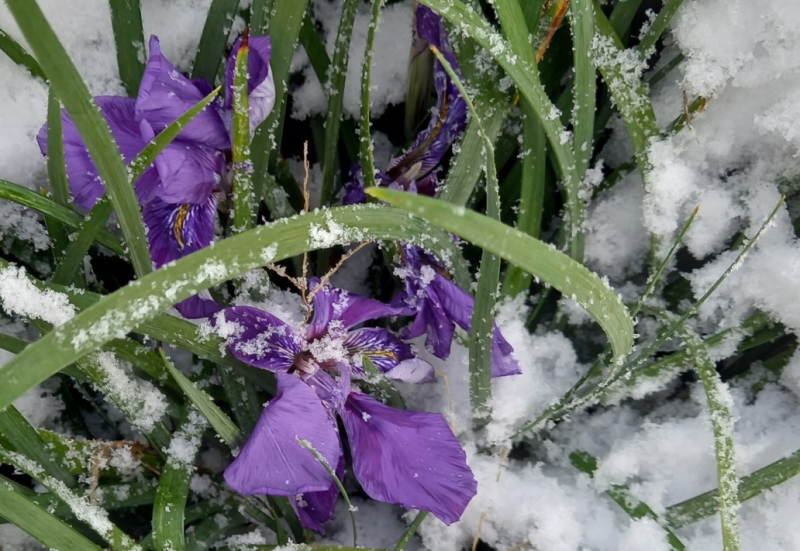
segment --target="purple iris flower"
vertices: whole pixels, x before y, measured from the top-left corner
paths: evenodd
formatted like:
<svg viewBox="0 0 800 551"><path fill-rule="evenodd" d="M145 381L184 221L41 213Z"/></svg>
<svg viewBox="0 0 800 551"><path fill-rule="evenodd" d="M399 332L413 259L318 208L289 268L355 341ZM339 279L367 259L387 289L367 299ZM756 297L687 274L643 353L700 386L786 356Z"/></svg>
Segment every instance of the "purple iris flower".
<svg viewBox="0 0 800 551"><path fill-rule="evenodd" d="M465 453L441 414L400 410L385 405L353 386L351 381L365 375L361 360L366 356L389 377L418 383L432 378L432 366L414 356L409 346L385 329L373 328L351 329L363 321L397 314L403 310L365 297L325 286L313 296L313 317L305 327L295 328L263 310L247 306L228 307L211 318L219 333L226 337L229 351L240 360L276 373L277 394L267 405L242 450L223 475L230 486L239 493L295 496L294 505L304 527L318 530L331 518L338 490L328 471L299 441L308 441L342 477L345 465L335 416L341 418L351 446L353 470L365 491L372 499L428 510L448 524L457 521L476 492L476 482L466 462Z"/></svg>
<svg viewBox="0 0 800 551"><path fill-rule="evenodd" d="M434 355L443 359L449 356L456 324L469 333L474 306L474 298L453 282L443 267L434 257L415 245L403 244L401 248L401 254L404 258L403 266L395 271L403 280L406 288L394 297L392 304L398 307L406 306L407 313L415 316L413 323L401 332L402 338L414 338L426 333L426 348ZM493 333L491 359L492 378L518 374L521 372L518 363L513 357L513 348L505 339L495 323Z"/></svg>
<svg viewBox="0 0 800 551"><path fill-rule="evenodd" d="M411 146L398 157L392 159L385 171L379 171L376 175L379 185L401 189L434 197L438 187L437 168L447 150L463 132L466 126L468 108L454 83L449 77L441 63L437 60L434 65L434 81L437 94L437 104L427 128L419 134ZM437 47L456 73L460 75L460 70L441 17L428 7L418 3L416 10L417 35L431 45ZM351 179L345 187L344 204L362 203L366 200L360 164L351 168Z"/></svg>
<svg viewBox="0 0 800 551"><path fill-rule="evenodd" d="M231 148L231 130L234 64L239 47L248 47L248 88L251 131L265 119L274 105L275 91L269 64L271 45L268 36L255 36L244 42L240 37L235 44L226 66L223 99L216 99L195 117L165 149L135 183L136 192L141 204L153 262L158 267L209 245L213 239L218 192L227 189L230 171L225 152ZM137 98L114 96L98 96L95 100L108 124L127 164L162 130L212 91L212 85L203 79L191 80L179 72L163 54L157 36L150 39L150 54L140 86ZM105 191L103 183L81 137L67 111L61 113L67 174L75 204L89 210ZM185 317L203 317L220 310L207 291L175 305ZM42 153L47 154L47 125L36 136Z"/></svg>

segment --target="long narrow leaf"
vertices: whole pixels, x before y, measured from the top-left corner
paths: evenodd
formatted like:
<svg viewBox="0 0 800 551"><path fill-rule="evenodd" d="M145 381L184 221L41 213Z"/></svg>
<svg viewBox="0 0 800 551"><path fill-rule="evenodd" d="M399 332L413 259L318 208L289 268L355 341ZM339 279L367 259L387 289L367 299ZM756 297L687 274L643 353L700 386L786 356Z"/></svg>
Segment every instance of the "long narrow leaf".
<svg viewBox="0 0 800 551"><path fill-rule="evenodd" d="M248 84L249 33L246 31L236 56L234 68L233 99L233 125L232 129L233 139L232 159L233 163L233 232L242 232L253 227L254 218L253 205L252 164L250 158L250 144L251 140L250 127Z"/></svg>
<svg viewBox="0 0 800 551"><path fill-rule="evenodd" d="M207 427L206 421L193 406L187 406L179 428L175 432L167 454L166 464L161 474L153 508L153 532L155 547L160 550L182 551L186 549L184 535L184 512L190 484L194 469L195 458L200 448L201 438Z"/></svg>
<svg viewBox="0 0 800 551"><path fill-rule="evenodd" d="M568 197L568 208L571 226L570 237L571 246L570 253L574 258L581 259L582 243L583 204L579 197L579 180L577 176L575 155L569 146L570 139L559 117L559 113L547 95L540 81L534 52L526 34L516 33L508 38L517 40L512 44L493 29L476 11L469 8L459 0L421 0L426 4L457 26L461 31L473 38L491 54L513 80L539 117L558 163ZM517 3L510 0L496 3L499 14L508 9L508 18L524 21L524 14Z"/></svg>
<svg viewBox="0 0 800 551"><path fill-rule="evenodd" d="M219 283L239 276L266 263L274 262L312 250L369 239L415 241L446 258L457 254L449 237L421 220L408 219L407 213L392 208L360 206L318 211L253 229L196 252L164 267L133 285L129 285L104 298L46 335L0 368L0 377L5 382L0 388L0 409L7 406L28 389L112 339L123 335L150 320L168 306Z"/></svg>
<svg viewBox="0 0 800 551"><path fill-rule="evenodd" d="M121 154L113 138L108 125L94 101L86 85L41 10L36 0L7 0L8 7L66 109L70 114L88 149L114 205L118 220L128 246L133 267L139 277L152 271L151 262L140 208L133 187L129 184L128 173Z"/></svg>
<svg viewBox="0 0 800 551"><path fill-rule="evenodd" d="M358 0L343 0L341 16L336 40L327 92L328 105L325 122L325 147L323 157L323 164L321 204L325 205L329 204L333 196L335 171L338 164L337 157L342 110L351 36L358 6Z"/></svg>
<svg viewBox="0 0 800 551"><path fill-rule="evenodd" d="M69 549L91 551L103 551L101 548L29 498L16 492L11 482L6 478L0 475L0 516L19 527L48 547L54 549Z"/></svg>
<svg viewBox="0 0 800 551"><path fill-rule="evenodd" d="M128 93L132 98L137 95L140 82L145 69L144 42L140 4L139 0L109 0L112 27L114 34L120 78Z"/></svg>
<svg viewBox="0 0 800 551"><path fill-rule="evenodd" d="M4 52L11 60L28 70L34 76L46 80L44 72L38 62L20 45L8 34L0 29L0 51Z"/></svg>
<svg viewBox="0 0 800 551"><path fill-rule="evenodd" d="M228 32L232 25L240 0L212 0L202 32L192 72L192 78L204 78L210 82L214 82L224 55L224 51L227 44Z"/></svg>
<svg viewBox="0 0 800 551"><path fill-rule="evenodd" d="M479 275L471 321L469 350L470 394L471 409L473 418L473 427L477 430L486 426L491 421L491 395L492 349L494 318L500 269L500 258L485 248L481 258ZM491 138L486 134L479 114L475 108L460 79L447 60L436 48L432 47L435 56L457 88L468 107L484 143L483 154L486 163L484 170L487 181L487 216L499 222L500 216L499 187L495 162L495 153Z"/></svg>
<svg viewBox="0 0 800 551"><path fill-rule="evenodd" d="M55 219L72 228L79 228L83 220L81 216L70 209L57 203L50 199L22 186L0 179L0 199L6 199L26 206ZM104 230L97 234L97 241L117 254L124 255L125 251L124 247L116 236Z"/></svg>
<svg viewBox="0 0 800 551"><path fill-rule="evenodd" d="M511 263L517 265L556 288L565 295L571 297L586 310L600 325L606 333L616 357L621 358L630 351L633 343L633 325L628 311L617 294L598 276L553 247L478 213L430 198L385 188L369 188L369 194L404 209L425 220L494 253Z"/></svg>
<svg viewBox="0 0 800 551"><path fill-rule="evenodd" d="M372 16L366 42L364 60L362 66L361 95L361 115L359 132L361 145L360 158L365 186L369 187L377 185L375 179L375 166L374 162L370 120L370 93L371 71L373 56L373 45L383 0L374 0Z"/></svg>

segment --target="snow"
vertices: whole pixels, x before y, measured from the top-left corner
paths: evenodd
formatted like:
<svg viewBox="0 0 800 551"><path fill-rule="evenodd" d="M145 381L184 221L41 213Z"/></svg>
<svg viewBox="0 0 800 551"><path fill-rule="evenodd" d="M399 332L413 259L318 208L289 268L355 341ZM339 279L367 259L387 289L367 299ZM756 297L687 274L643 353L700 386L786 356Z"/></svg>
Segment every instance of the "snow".
<svg viewBox="0 0 800 551"><path fill-rule="evenodd" d="M407 65L411 44L412 1L404 0L384 7L382 11L374 43L373 65L371 71L371 112L373 116L380 116L388 106L405 100ZM368 29L371 18L371 5L360 2L354 25L351 39L343 103L343 114L358 120L360 112L360 80ZM293 118L304 119L313 115L324 115L327 108L326 96L305 54L302 65L299 58L293 68L302 71L306 82L291 92L294 99ZM316 19L321 25L328 55L332 57L341 11L342 1L316 0L313 4Z"/></svg>
<svg viewBox="0 0 800 551"><path fill-rule="evenodd" d="M447 362L421 352L437 369L436 382L400 388L411 408L442 412L465 446L480 488L461 521L448 527L431 516L421 525L419 545L432 550L470 548L476 536L498 549L531 547L548 551L670 549L663 530L653 519L632 520L604 492L621 483L663 518L670 506L718 486L712 425L701 383L675 383L681 364L658 377L638 379L633 387L616 388L591 412L580 412L519 438L513 435L554 403L590 366L569 332L586 322L586 316L574 303L566 306L569 330L527 332L524 325L530 309L520 299L499 304L497 320L524 373L492 382L492 421L481 435L472 434L466 345L457 338ZM777 204L788 182L797 177L800 135L800 4L776 0L698 0L684 4L673 22L668 52L685 54L687 61L650 91L661 128L683 111L683 93L708 96L708 105L682 132L649 143L647 187L635 171L589 205L585 224L587 265L610 279L628 301L642 291L651 235L668 248L696 205L700 209L683 242L693 267L686 274L694 299L701 297L738 256L730 245L740 236L751 239ZM749 255L700 310L692 328L705 335L736 327L759 309L797 335L800 329L800 249L788 210L784 206ZM767 378L764 369L731 381L724 394L735 419L732 427L737 472L744 476L800 449L800 352L795 352L781 373ZM47 87L0 54L0 129L0 177L35 189L45 182L45 167L33 138L45 119ZM106 0L39 1L93 93L121 94ZM795 478L742 504L739 514L743 550L800 549L796 523L800 480ZM385 7L376 43L372 98L374 116L403 99L411 31L411 0ZM159 34L165 54L183 71L190 68L210 0L142 0L145 35ZM166 412L166 398L151 385L134 377L129 365L103 352L91 357L107 379L103 389L141 431L151 430ZM0 303L5 312L61 325L76 315L66 296L33 287L20 267L0 269ZM361 545L389 548L405 529L401 508L355 498ZM295 328L303 323L305 310L296 293L269 288L254 274L249 280L259 299L242 292L234 300L266 309ZM343 109L347 116L358 117L360 72L370 6L360 4L350 53ZM293 91L293 117L302 118L325 113L325 95L302 51L293 66L306 80ZM35 217L5 202L0 207L0 234L25 239L38 251L49 245L43 226ZM191 412L190 421L175 433L166 453L174 467L193 468L205 426L199 413ZM55 424L64 405L46 384L14 402L37 427ZM111 312L73 340L76 347L93 337L113 335L152 308L143 300L127 310ZM676 531L688 549L720 549L722 542L717 514ZM325 214L309 233L310 245L321 248L365 238ZM333 277L335 284L366 293L366 275L376 247L362 250ZM601 163L614 168L633 154L620 118L611 120L612 137L601 153ZM329 53L333 48L342 1L316 0L313 4ZM341 502L323 543L351 544L352 537L347 508ZM108 519L87 503L67 498L82 518L106 533ZM728 359L744 336L738 329L709 351L714 362ZM12 549L29 549L28 538L9 525L0 525L0 545ZM590 452L599 462L593 478L570 465L570 452ZM272 535L256 531L218 542L231 547L272 542ZM199 464L216 475L229 459L213 448L200 454ZM640 58L628 55L612 60L631 80L644 69ZM394 147L385 136L375 131L376 166L384 166ZM219 497L209 475L194 475L191 488L197 495ZM0 5L0 28L25 44L6 8ZM228 267L208 262L193 278L223 278ZM108 459L119 467L139 465L124 447ZM594 58L615 55L609 42L595 38ZM332 358L342 356L341 342L333 338L320 345ZM311 175L312 197L319 191L321 168L314 164ZM279 252L274 243L258 252L266 264ZM584 197L598 183L599 169L584 181ZM636 326L639 333L652 336L655 324L645 321ZM223 338L236 333L235 323L216 327ZM423 352L424 337L413 343ZM666 269L673 278L676 263Z"/></svg>

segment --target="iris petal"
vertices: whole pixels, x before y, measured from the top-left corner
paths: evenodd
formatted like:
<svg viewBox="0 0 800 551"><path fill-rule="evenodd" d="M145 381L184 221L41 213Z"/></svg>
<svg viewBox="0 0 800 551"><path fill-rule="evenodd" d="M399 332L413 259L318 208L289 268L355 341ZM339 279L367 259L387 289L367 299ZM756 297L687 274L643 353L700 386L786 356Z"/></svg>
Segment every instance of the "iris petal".
<svg viewBox="0 0 800 551"><path fill-rule="evenodd" d="M448 524L458 520L477 489L477 483L466 461L466 456L457 439L440 414L400 410L389 407L364 394L352 393L346 403L342 417L352 449L354 471L365 492L374 499L429 511Z"/></svg>
<svg viewBox="0 0 800 551"><path fill-rule="evenodd" d="M269 64L271 53L271 42L269 36L250 36L248 40L248 96L251 136L254 132L256 127L263 122L272 110L275 100L275 88L272 74ZM233 46L226 65L225 74L225 101L223 106L225 110L232 110L234 73L236 57L242 42L241 37L236 40Z"/></svg>
<svg viewBox="0 0 800 551"><path fill-rule="evenodd" d="M162 54L160 44L156 36L152 36L149 43L150 55L142 79L136 103L136 111L137 121L147 120L157 134L172 122L202 100L205 94L190 80L179 72L169 60ZM216 104L212 103L201 111L181 132L179 138L203 144L220 149L230 149L230 137L222 119L217 111Z"/></svg>
<svg viewBox="0 0 800 551"><path fill-rule="evenodd" d="M237 457L224 473L225 480L233 489L242 494L295 495L310 492L329 491L332 480L330 474L311 452L300 444L299 439L307 440L330 465L337 465L342 455L340 442L332 419L311 388L295 376L280 372L276 374L277 380L277 395L265 407L254 429Z"/></svg>
<svg viewBox="0 0 800 551"><path fill-rule="evenodd" d="M332 518L335 506L339 493L339 489L335 482L332 482L328 490L317 492L310 492L296 496L294 505L300 521L304 527L318 532L324 532L323 528L323 524ZM344 460L342 456L340 459L335 472L340 481L344 476Z"/></svg>
<svg viewBox="0 0 800 551"><path fill-rule="evenodd" d="M218 318L211 319L214 325L219 326L223 323L234 323L240 330L228 338L228 345L231 352L236 358L249 364L273 371L285 371L292 367L295 356L303 350L304 342L290 326L275 316L257 308L246 306L237 306L224 309Z"/></svg>
<svg viewBox="0 0 800 551"><path fill-rule="evenodd" d="M64 153L68 179L74 202L84 209L90 209L103 194L105 189L84 142L67 111L62 109L61 115ZM93 99L99 107L127 164L143 149L147 142L140 134L138 124L135 119L135 99L115 96L98 96ZM137 183L137 187L145 182L149 185L157 184L158 177L154 169L149 168ZM37 135L37 141L43 155L47 155L47 125L45 124Z"/></svg>
<svg viewBox="0 0 800 551"><path fill-rule="evenodd" d="M216 212L216 197L210 194L203 203L168 203L157 198L147 204L143 210L143 217L148 230L148 239L153 260L157 268L209 245L214 238L214 220Z"/></svg>

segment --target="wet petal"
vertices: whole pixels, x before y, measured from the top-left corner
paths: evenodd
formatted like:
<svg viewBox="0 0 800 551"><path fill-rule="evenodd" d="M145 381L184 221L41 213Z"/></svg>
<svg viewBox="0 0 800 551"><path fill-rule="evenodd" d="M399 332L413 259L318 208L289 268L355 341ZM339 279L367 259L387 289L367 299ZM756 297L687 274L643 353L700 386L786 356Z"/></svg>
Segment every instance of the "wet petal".
<svg viewBox="0 0 800 551"><path fill-rule="evenodd" d="M199 203L204 202L221 180L225 165L224 155L216 149L200 144L183 140L175 140L168 145L156 159L155 164L161 183L153 194L170 203ZM148 121L144 120L139 124L142 135L149 140L155 137L154 130Z"/></svg>
<svg viewBox="0 0 800 551"><path fill-rule="evenodd" d="M407 315L411 312L404 306L392 305L340 289L325 285L325 287L316 292L313 299L313 317L309 325L309 338L315 338L325 333L329 323L333 320L338 320L342 322L342 328L347 329L365 321L392 316ZM319 284L319 278L310 278L309 287L313 292Z"/></svg>
<svg viewBox="0 0 800 551"><path fill-rule="evenodd" d="M319 532L324 533L323 527L324 523L331 519L333 515L336 502L339 495L339 489L335 482L332 482L328 490L301 494L295 497L294 506L303 527ZM335 472L340 481L343 479L345 470L344 465L344 458L341 457Z"/></svg>
<svg viewBox="0 0 800 551"><path fill-rule="evenodd" d="M90 209L105 191L104 185L99 176L96 167L89 154L85 144L67 111L62 109L61 114L64 152L68 179L75 204L85 209ZM145 147L147 140L142 138L134 114L135 99L113 96L99 96L94 98L108 124L127 164ZM47 125L43 125L36 138L43 155L47 155ZM158 178L151 169L140 180L152 181L152 177Z"/></svg>
<svg viewBox="0 0 800 551"><path fill-rule="evenodd" d="M216 213L216 197L212 194L202 203L168 203L157 198L146 205L142 212L148 231L148 240L153 261L157 268L209 245L214 238L214 221Z"/></svg>
<svg viewBox="0 0 800 551"><path fill-rule="evenodd" d="M416 316L411 326L406 328L401 333L401 337L411 339L426 333L426 348L437 357L443 359L449 356L455 329L454 323L442 306L439 297L434 293L426 292L419 304Z"/></svg>
<svg viewBox="0 0 800 551"><path fill-rule="evenodd" d="M426 361L415 357L403 361L385 373L387 378L407 383L415 384L429 382L435 378L435 374L433 366Z"/></svg>
<svg viewBox="0 0 800 551"><path fill-rule="evenodd" d="M513 347L506 341L496 324L493 331L493 339L491 356L492 360L492 377L499 377L520 374L521 370L517 361L513 356Z"/></svg>
<svg viewBox="0 0 800 551"><path fill-rule="evenodd" d="M443 67L437 60L434 64L434 81L437 92L437 106L427 128L418 135L411 147L400 156L390 162L387 173L392 179L407 189L412 182L417 182L418 193L431 194L435 193L437 184L434 170L440 162L445 152L464 131L467 119L467 106L454 83L450 79ZM456 73L461 74L456 58L450 45L440 16L426 6L419 4L416 9L416 24L419 37L438 48Z"/></svg>
<svg viewBox="0 0 800 551"><path fill-rule="evenodd" d="M349 333L343 343L351 354L359 354L370 359L381 371L386 372L392 369L400 362L414 357L410 346L384 328L362 328Z"/></svg>
<svg viewBox="0 0 800 551"><path fill-rule="evenodd" d="M342 418L351 444L354 471L365 492L374 499L430 511L447 524L457 521L476 492L477 484L466 462L466 456L458 441L440 414L400 410L389 407L364 394L352 393L346 403Z"/></svg>
<svg viewBox="0 0 800 551"><path fill-rule="evenodd" d="M141 83L136 103L136 111L137 121L147 120L157 134L193 106L203 99L204 95L192 81L180 73L162 53L157 37L151 36L149 45L150 54ZM216 103L212 103L197 115L179 134L180 139L201 143L219 149L230 149L230 138L222 119L217 111Z"/></svg>
<svg viewBox="0 0 800 551"><path fill-rule="evenodd" d="M176 304L175 307L183 317L190 319L207 318L220 311L223 308L210 296L212 295L206 290Z"/></svg>
<svg viewBox="0 0 800 551"><path fill-rule="evenodd" d="M236 331L227 338L227 344L232 354L238 359L251 365L274 371L284 371L292 367L296 355L303 350L304 342L290 326L275 316L257 308L246 306L227 307L211 321L218 329L223 323L236 325Z"/></svg>
<svg viewBox="0 0 800 551"><path fill-rule="evenodd" d="M331 417L314 393L305 383L295 376L280 372L276 374L278 394L265 407L254 429L237 457L225 471L224 476L229 486L241 494L294 495L310 492L320 492L329 490L332 479L329 473L311 452L299 443L298 439L306 440L332 465L337 465L342 455L339 438Z"/></svg>
<svg viewBox="0 0 800 551"><path fill-rule="evenodd" d="M275 100L275 88L272 74L269 64L271 53L271 42L269 36L250 36L248 40L248 94L251 136L254 132L256 127L263 122L272 110ZM232 109L234 72L236 56L242 42L242 36L235 41L228 59L225 72L225 99L224 108L228 110Z"/></svg>
<svg viewBox="0 0 800 551"><path fill-rule="evenodd" d="M435 290L447 315L451 319L466 331L470 331L471 321L474 305L474 299L454 283L443 276L437 273L431 285ZM496 324L493 331L492 356L492 377L498 377L517 374L521 372L518 364L512 355L513 348L502 335Z"/></svg>

